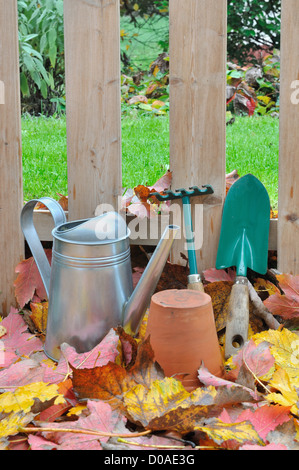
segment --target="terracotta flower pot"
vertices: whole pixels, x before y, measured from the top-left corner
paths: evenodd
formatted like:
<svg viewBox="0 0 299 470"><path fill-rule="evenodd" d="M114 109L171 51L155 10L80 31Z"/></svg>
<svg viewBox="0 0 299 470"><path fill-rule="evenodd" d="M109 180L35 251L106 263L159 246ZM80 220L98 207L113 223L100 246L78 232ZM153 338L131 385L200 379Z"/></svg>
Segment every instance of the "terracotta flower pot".
<svg viewBox="0 0 299 470"><path fill-rule="evenodd" d="M150 336L150 341L157 361L164 370L165 375L169 377L174 376L181 381L187 390L193 390L200 385L197 372L202 363L213 375L223 376L223 363L217 336L211 298L208 294L191 290L166 290L157 293L152 297L150 307L146 334Z"/></svg>

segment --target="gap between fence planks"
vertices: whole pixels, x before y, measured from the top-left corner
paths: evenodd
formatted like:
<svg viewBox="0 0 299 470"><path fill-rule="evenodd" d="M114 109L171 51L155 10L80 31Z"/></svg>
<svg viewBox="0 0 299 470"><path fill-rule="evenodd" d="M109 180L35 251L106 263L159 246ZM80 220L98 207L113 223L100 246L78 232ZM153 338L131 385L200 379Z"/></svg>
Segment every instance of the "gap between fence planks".
<svg viewBox="0 0 299 470"><path fill-rule="evenodd" d="M299 165L299 145L298 140L299 118L299 46L299 8L298 0L282 0L281 59L280 112L280 145L279 168L278 239L278 271L299 275L299 175L298 171Z"/></svg>
<svg viewBox="0 0 299 470"><path fill-rule="evenodd" d="M13 283L15 279L15 267L24 258L24 241L20 226L20 214L23 203L23 196L21 142L21 118L19 72L18 18L17 13L17 0L0 0L0 79L3 83L2 88L4 92L4 104L0 104L0 173L1 177L0 192L0 246L1 258L0 281L0 314L4 316L8 314L11 306L15 306L15 300Z"/></svg>
<svg viewBox="0 0 299 470"><path fill-rule="evenodd" d="M44 210L34 211L34 223L39 236L42 241L52 241L52 231L54 227L53 219L49 211ZM146 235L141 238L135 239L130 238L130 245L142 245L155 246L159 241L162 233L165 228L166 224L160 217L157 217L157 225L158 227L156 231L157 235L150 232L149 219L142 219L138 222L146 227L143 233ZM272 219L270 222L269 250L277 250L277 219ZM130 224L134 218L133 216L127 216L126 221L130 229ZM68 220L68 212L66 212L66 217ZM134 221L134 226L136 226L136 221Z"/></svg>
<svg viewBox="0 0 299 470"><path fill-rule="evenodd" d="M170 0L170 164L170 168L173 172L173 189L184 188L209 184L213 186L215 193L204 201L202 223L194 221L194 231L198 236L201 230L203 234L203 244L201 249L196 251L199 271L215 266L221 223L223 202L225 194L226 127L225 123L226 103L226 38L227 4L226 0ZM175 263L183 262L180 256L181 251L186 254L184 247L184 238L180 242L176 241L173 251L172 260ZM193 198L191 202L200 202L200 198Z"/></svg>
<svg viewBox="0 0 299 470"><path fill-rule="evenodd" d="M64 0L65 48L66 91L67 133L68 176L68 187L70 220L82 219L94 216L95 208L100 204L111 204L117 211L117 198L121 193L122 184L121 165L121 106L120 83L120 15L119 0Z"/></svg>

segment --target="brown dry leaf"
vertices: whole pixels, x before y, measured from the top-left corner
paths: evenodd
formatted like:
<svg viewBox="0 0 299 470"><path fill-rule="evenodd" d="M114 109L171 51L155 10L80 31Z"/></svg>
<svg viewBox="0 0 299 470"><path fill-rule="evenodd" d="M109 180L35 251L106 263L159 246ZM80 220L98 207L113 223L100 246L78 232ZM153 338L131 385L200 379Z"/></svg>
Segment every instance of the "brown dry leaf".
<svg viewBox="0 0 299 470"><path fill-rule="evenodd" d="M238 174L237 170L233 170L232 172L226 175L226 195L230 188L236 180L240 178L239 174Z"/></svg>
<svg viewBox="0 0 299 470"><path fill-rule="evenodd" d="M34 210L48 210L46 206L42 203L41 202L37 202L36 206L35 204Z"/></svg>
<svg viewBox="0 0 299 470"><path fill-rule="evenodd" d="M262 278L258 278L255 280L254 287L255 289L258 293L262 300L264 300L271 295L275 294L276 293L280 294L279 290L273 283L268 280Z"/></svg>
<svg viewBox="0 0 299 470"><path fill-rule="evenodd" d="M146 202L150 195L151 191L152 190L148 187L143 185L139 185L133 189L135 194L141 202ZM152 192L154 192L153 190Z"/></svg>
<svg viewBox="0 0 299 470"><path fill-rule="evenodd" d="M157 192L162 193L170 187L172 179L172 171L167 171L162 177L158 179L154 185L152 186L139 185L134 188L133 195L132 194L128 197L123 197L122 207L126 209L129 213L141 218L147 217L148 218L157 216L157 214L159 211L162 203L154 196L151 196L152 193ZM149 198L150 202L147 202ZM165 207L165 202L163 207Z"/></svg>
<svg viewBox="0 0 299 470"><path fill-rule="evenodd" d="M208 418L215 416L219 416L224 406L231 406L239 404L242 400L251 402L257 400L253 396L253 392L233 383L214 377L214 380L219 381L217 389L212 385L205 387L200 387L189 393L178 380L168 377L162 380L158 380L153 383L149 389L141 385L136 386L125 394L124 400L129 418L137 424L140 424L147 429L155 431L169 430L184 434L194 431L199 426Z"/></svg>
<svg viewBox="0 0 299 470"><path fill-rule="evenodd" d="M145 96L141 95L136 95L129 99L128 104L131 105L135 104L136 103L143 103L147 104L148 103L148 99Z"/></svg>
<svg viewBox="0 0 299 470"><path fill-rule="evenodd" d="M185 266L174 264L167 261L165 265L164 269L158 283L156 290L157 292L162 290L171 289L187 289L187 284L188 268Z"/></svg>
<svg viewBox="0 0 299 470"><path fill-rule="evenodd" d="M159 85L158 82L152 82L148 87L145 93L146 96L149 96L153 94L153 92L157 89Z"/></svg>
<svg viewBox="0 0 299 470"><path fill-rule="evenodd" d="M123 409L122 401L124 394L137 385L140 384L148 388L152 382L158 379L164 378L164 374L159 365L154 360L153 352L148 339L139 344L134 365L127 369L115 363L111 362L104 366L91 369L76 369L71 366L73 373L73 385L75 393L79 399L98 399L109 402L112 406Z"/></svg>
<svg viewBox="0 0 299 470"><path fill-rule="evenodd" d="M226 326L227 317L228 311L229 300L233 282L225 281L220 281L216 282L210 283L204 286L205 293L211 296L214 313L217 332L223 330Z"/></svg>
<svg viewBox="0 0 299 470"><path fill-rule="evenodd" d="M59 202L59 203L62 207L64 211L68 211L68 196L65 196L59 193L57 193L60 198L58 202Z"/></svg>
<svg viewBox="0 0 299 470"><path fill-rule="evenodd" d="M173 432L177 432L181 434L186 434L195 430L195 426L208 417L212 407L196 405L190 405L186 407L179 406L172 410L167 411L160 416L153 415L151 420L148 424L147 428L154 431L169 430ZM217 412L220 413L220 409L217 409Z"/></svg>
<svg viewBox="0 0 299 470"><path fill-rule="evenodd" d="M219 281L210 283L204 286L204 289L207 294L211 296L215 319L216 329L218 333L226 328L228 311L230 295L233 282L225 281ZM250 319L251 335L261 331L263 325L261 320L254 313L252 302L250 300L249 305L249 313Z"/></svg>
<svg viewBox="0 0 299 470"><path fill-rule="evenodd" d="M169 188L171 184L172 180L172 173L171 171L167 171L161 178L159 178L153 186L149 186L139 185L134 188L134 192L135 194L141 202L145 203L150 196L156 204L160 204L160 203L156 198L151 196L151 193L158 192L163 193L163 191Z"/></svg>
<svg viewBox="0 0 299 470"><path fill-rule="evenodd" d="M207 421L205 426L199 426L194 429L205 433L215 442L220 445L230 440L236 441L240 444L250 443L263 445L264 443L254 428L252 424L246 421L238 423L224 423L218 419L212 418Z"/></svg>
<svg viewBox="0 0 299 470"><path fill-rule="evenodd" d="M155 361L154 357L154 353L152 348L150 344L150 337L149 337L139 344L138 348L136 358L134 365L130 367L128 367L127 372L131 377L137 384L141 384L148 388L150 387L152 383L156 380L163 379L165 375L159 364Z"/></svg>
<svg viewBox="0 0 299 470"><path fill-rule="evenodd" d="M117 409L124 413L125 411L122 400L123 394L136 385L136 383L129 376L124 368L114 363L110 362L106 365L92 369L75 369L71 366L73 373L73 388L76 396L79 400L94 399L107 402L115 409Z"/></svg>
<svg viewBox="0 0 299 470"><path fill-rule="evenodd" d="M138 346L137 342L132 336L125 332L122 327L119 327L114 330L118 334L121 347L121 354L118 361L115 361L124 367L134 364L136 359Z"/></svg>
<svg viewBox="0 0 299 470"><path fill-rule="evenodd" d="M150 189L154 189L157 192L162 192L165 190L170 188L172 181L172 171L168 170L162 177L160 177Z"/></svg>
<svg viewBox="0 0 299 470"><path fill-rule="evenodd" d="M32 302L30 305L31 313L29 318L32 321L37 332L43 335L47 334L46 333L47 320L48 312L48 302L37 303Z"/></svg>
<svg viewBox="0 0 299 470"><path fill-rule="evenodd" d="M124 398L124 402L131 419L136 423L142 424L145 428L155 430L171 430L185 433L191 431L194 426L194 422L207 415L207 405L213 405L215 397L217 393L215 387L209 387L205 389L198 388L194 392L190 393L184 388L180 381L167 377L162 380L157 380L151 384L150 389L141 384L137 385L125 394Z"/></svg>

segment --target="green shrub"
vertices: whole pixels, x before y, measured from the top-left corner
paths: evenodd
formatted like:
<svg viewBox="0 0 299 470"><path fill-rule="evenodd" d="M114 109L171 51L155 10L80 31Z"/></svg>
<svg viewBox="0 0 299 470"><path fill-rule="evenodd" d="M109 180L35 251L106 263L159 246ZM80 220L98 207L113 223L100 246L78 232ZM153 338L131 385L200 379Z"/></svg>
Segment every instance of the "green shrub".
<svg viewBox="0 0 299 470"><path fill-rule="evenodd" d="M21 91L25 108L23 111L27 111L35 113L48 110L43 110L39 109L41 100L45 100L45 105L52 108L48 111L58 110L58 105L63 108L62 100L64 95L64 35L63 12L63 0L18 0L19 28L20 62L20 71Z"/></svg>

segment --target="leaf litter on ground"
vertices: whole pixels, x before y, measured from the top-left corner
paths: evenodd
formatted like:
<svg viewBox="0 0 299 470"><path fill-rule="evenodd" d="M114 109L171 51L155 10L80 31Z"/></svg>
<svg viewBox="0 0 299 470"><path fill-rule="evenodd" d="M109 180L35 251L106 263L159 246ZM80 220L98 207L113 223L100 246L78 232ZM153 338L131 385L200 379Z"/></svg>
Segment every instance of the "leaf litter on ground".
<svg viewBox="0 0 299 470"><path fill-rule="evenodd" d="M238 353L225 362L225 374L222 378L214 376L201 364L198 369L199 387L190 392L174 377L166 377L160 365L156 362L150 341L146 334L146 316L137 337L130 336L119 326L110 330L102 341L91 351L81 354L68 344L61 345L61 358L56 364L45 355L43 347L48 302L40 295L39 282L34 281L35 287L32 292L32 283L27 283L28 289L16 280L16 290L21 284L20 311L12 309L10 314L2 320L0 384L0 449L63 450L70 449L178 449L287 450L299 448L299 416L298 412L299 368L299 338L293 327L296 323L296 303L298 299L298 276L278 275L275 283L255 276L251 280L262 304L269 314L279 319L279 328L269 328L256 311L255 305L251 301L249 339ZM217 271L211 269L204 272L205 289L212 299L220 348L223 352L227 306L234 275L233 270ZM186 288L187 268L167 263L156 290L168 288ZM288 310L276 310L281 297ZM294 305L291 316L288 307L291 301ZM33 270L32 260L25 265ZM19 275L24 276L24 270L20 269ZM283 324L286 318L288 327Z"/></svg>

